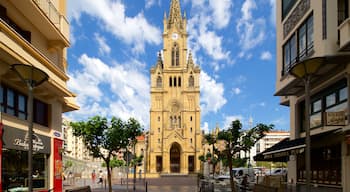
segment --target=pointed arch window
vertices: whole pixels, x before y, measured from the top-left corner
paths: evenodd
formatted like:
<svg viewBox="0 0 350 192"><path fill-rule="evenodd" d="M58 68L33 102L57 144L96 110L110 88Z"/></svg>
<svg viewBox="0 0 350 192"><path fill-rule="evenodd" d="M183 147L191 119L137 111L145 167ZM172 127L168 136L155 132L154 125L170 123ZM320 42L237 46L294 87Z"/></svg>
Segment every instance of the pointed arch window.
<svg viewBox="0 0 350 192"><path fill-rule="evenodd" d="M189 84L188 82L189 86L190 87L194 87L194 78L195 77L191 76L189 78Z"/></svg>
<svg viewBox="0 0 350 192"><path fill-rule="evenodd" d="M174 87L178 86L177 85L177 78L175 76L173 80L174 80Z"/></svg>
<svg viewBox="0 0 350 192"><path fill-rule="evenodd" d="M169 77L169 86L172 87L172 77Z"/></svg>
<svg viewBox="0 0 350 192"><path fill-rule="evenodd" d="M179 66L179 61L180 57L179 48L177 44L174 44L173 48L172 49L172 66Z"/></svg>
<svg viewBox="0 0 350 192"><path fill-rule="evenodd" d="M159 75L157 78L156 85L158 87L162 87L162 79Z"/></svg>
<svg viewBox="0 0 350 192"><path fill-rule="evenodd" d="M181 87L181 77L178 77L178 86Z"/></svg>

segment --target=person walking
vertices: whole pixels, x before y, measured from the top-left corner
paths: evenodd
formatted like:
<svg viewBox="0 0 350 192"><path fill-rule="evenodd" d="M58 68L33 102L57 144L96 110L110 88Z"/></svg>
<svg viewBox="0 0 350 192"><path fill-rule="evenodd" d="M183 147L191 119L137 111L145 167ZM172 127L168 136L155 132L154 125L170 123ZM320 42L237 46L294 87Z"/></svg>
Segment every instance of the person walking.
<svg viewBox="0 0 350 192"><path fill-rule="evenodd" d="M101 169L99 172L99 181L96 183L101 184L99 183L103 184L103 173Z"/></svg>
<svg viewBox="0 0 350 192"><path fill-rule="evenodd" d="M91 175L92 181L92 183L95 183L96 177L96 175L95 170L93 170Z"/></svg>

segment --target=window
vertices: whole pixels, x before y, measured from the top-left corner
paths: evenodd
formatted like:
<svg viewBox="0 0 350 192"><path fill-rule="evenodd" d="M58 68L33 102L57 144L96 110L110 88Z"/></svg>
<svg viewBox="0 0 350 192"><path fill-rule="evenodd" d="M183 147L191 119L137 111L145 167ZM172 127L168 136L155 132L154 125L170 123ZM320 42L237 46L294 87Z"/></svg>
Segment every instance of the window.
<svg viewBox="0 0 350 192"><path fill-rule="evenodd" d="M48 105L38 100L34 100L33 109L34 113L33 120L34 122L45 126L48 126Z"/></svg>
<svg viewBox="0 0 350 192"><path fill-rule="evenodd" d="M190 121L192 121L192 116L190 116Z"/></svg>
<svg viewBox="0 0 350 192"><path fill-rule="evenodd" d="M7 92L7 100L6 104L7 102L6 113L7 113L11 115L15 115L15 109L14 111L15 105L15 95L13 91L14 90L8 89Z"/></svg>
<svg viewBox="0 0 350 192"><path fill-rule="evenodd" d="M177 85L177 81L175 76L173 80L174 80L174 87L178 86Z"/></svg>
<svg viewBox="0 0 350 192"><path fill-rule="evenodd" d="M327 96L326 97L326 107L328 107L334 105L336 102L336 93L333 93Z"/></svg>
<svg viewBox="0 0 350 192"><path fill-rule="evenodd" d="M190 130L191 134L193 132L193 128L191 126Z"/></svg>
<svg viewBox="0 0 350 192"><path fill-rule="evenodd" d="M191 137L190 141L191 145L193 143L193 139Z"/></svg>
<svg viewBox="0 0 350 192"><path fill-rule="evenodd" d="M297 56L296 39L295 35L294 35L289 39L284 46L283 50L284 58L284 72L286 72L292 64L294 64L296 61Z"/></svg>
<svg viewBox="0 0 350 192"><path fill-rule="evenodd" d="M158 115L158 122L160 122L160 117Z"/></svg>
<svg viewBox="0 0 350 192"><path fill-rule="evenodd" d="M172 87L172 77L169 77L169 86Z"/></svg>
<svg viewBox="0 0 350 192"><path fill-rule="evenodd" d="M286 17L293 7L294 5L297 1L293 0L282 0L282 20Z"/></svg>
<svg viewBox="0 0 350 192"><path fill-rule="evenodd" d="M158 137L158 144L160 144L160 139Z"/></svg>
<svg viewBox="0 0 350 192"><path fill-rule="evenodd" d="M175 66L179 66L179 57L180 57L179 53L179 49L177 44L174 44L174 47L172 49L172 64L170 65Z"/></svg>
<svg viewBox="0 0 350 192"><path fill-rule="evenodd" d="M194 87L194 78L195 77L191 76L189 78L189 84L188 82L189 86L190 87Z"/></svg>
<svg viewBox="0 0 350 192"><path fill-rule="evenodd" d="M313 20L313 16L311 15L299 28L296 33L292 35L288 41L284 44L283 49L283 68L282 75L286 74L293 65L306 57L312 53L314 42Z"/></svg>
<svg viewBox="0 0 350 192"><path fill-rule="evenodd" d="M299 60L301 60L306 57L313 48L313 18L312 16L307 19L307 21L299 28L298 33L298 43L299 47L298 48L298 52Z"/></svg>
<svg viewBox="0 0 350 192"><path fill-rule="evenodd" d="M342 24L349 16L348 11L348 0L338 0L338 25Z"/></svg>
<svg viewBox="0 0 350 192"><path fill-rule="evenodd" d="M15 189L13 188L26 186L27 182L28 170L28 165L27 161L28 157L28 152L19 150L8 149L4 150L3 148L2 161L2 171L7 174L3 174L3 187L2 191L5 191L10 188ZM36 189L35 191L40 188L47 188L49 180L48 172L49 168L48 154L37 153L33 153L33 170L36 176L33 180L33 188Z"/></svg>
<svg viewBox="0 0 350 192"><path fill-rule="evenodd" d="M181 77L178 77L178 86L181 87Z"/></svg>
<svg viewBox="0 0 350 192"><path fill-rule="evenodd" d="M26 104L26 97L23 95L18 95L18 117L21 119L25 120L26 118L27 105Z"/></svg>
<svg viewBox="0 0 350 192"><path fill-rule="evenodd" d="M349 88L345 87L339 90L339 101L341 102L347 100L348 96L348 89Z"/></svg>
<svg viewBox="0 0 350 192"><path fill-rule="evenodd" d="M311 108L310 124L310 128L312 128L317 127L322 125L322 111L321 113L322 107L322 100L320 99L313 102L312 101Z"/></svg>
<svg viewBox="0 0 350 192"><path fill-rule="evenodd" d="M160 128L158 128L158 133L160 133Z"/></svg>
<svg viewBox="0 0 350 192"><path fill-rule="evenodd" d="M162 87L162 79L159 75L157 78L156 85L158 88L161 87Z"/></svg>
<svg viewBox="0 0 350 192"><path fill-rule="evenodd" d="M311 98L310 113L310 128L315 128L323 125L324 120L325 116L324 117L324 112L334 112L345 111L347 108L348 93L348 89L345 78L336 83L324 89L325 91L316 94L318 97ZM298 113L300 114L299 120L301 129L301 132L305 131L305 124L306 126L305 116L306 114L304 101L299 103L299 109Z"/></svg>

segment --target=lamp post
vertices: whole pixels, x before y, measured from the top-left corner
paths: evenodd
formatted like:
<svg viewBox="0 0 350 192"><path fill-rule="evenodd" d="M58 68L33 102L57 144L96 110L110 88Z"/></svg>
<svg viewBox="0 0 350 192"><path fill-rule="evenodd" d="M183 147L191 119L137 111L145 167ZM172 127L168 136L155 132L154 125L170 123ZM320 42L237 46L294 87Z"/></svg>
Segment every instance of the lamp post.
<svg viewBox="0 0 350 192"><path fill-rule="evenodd" d="M306 120L305 129L305 161L306 181L306 191L310 191L311 183L311 149L310 126L310 82L313 75L319 69L322 64L324 60L325 59L320 57L316 57L314 58L306 59L294 65L289 71L290 74L297 78L302 80L304 84L305 92L305 122Z"/></svg>
<svg viewBox="0 0 350 192"><path fill-rule="evenodd" d="M28 89L28 94L27 113L28 119L27 117L28 123L28 191L31 192L33 191L32 186L33 182L32 178L33 174L33 163L32 159L33 153L33 89L48 79L48 75L43 71L31 65L21 64L14 64L10 67L26 85Z"/></svg>

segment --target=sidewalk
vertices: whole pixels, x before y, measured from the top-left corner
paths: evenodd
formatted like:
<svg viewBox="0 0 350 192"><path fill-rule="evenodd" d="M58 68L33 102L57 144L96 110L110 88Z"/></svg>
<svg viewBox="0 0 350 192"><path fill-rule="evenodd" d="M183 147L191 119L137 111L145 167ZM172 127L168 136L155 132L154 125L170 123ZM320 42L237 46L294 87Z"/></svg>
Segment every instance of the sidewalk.
<svg viewBox="0 0 350 192"><path fill-rule="evenodd" d="M197 191L197 181L196 177L164 177L160 178L146 179L148 190L150 192L186 192ZM92 183L91 179L77 179L74 185L64 185L64 190L88 185L90 186L93 192L104 192L108 191L108 184L103 184L103 185ZM116 192L133 192L133 179L129 179L128 187L124 181L122 185L119 179L112 179L112 190ZM135 192L145 192L146 190L145 183L143 179L136 179Z"/></svg>

